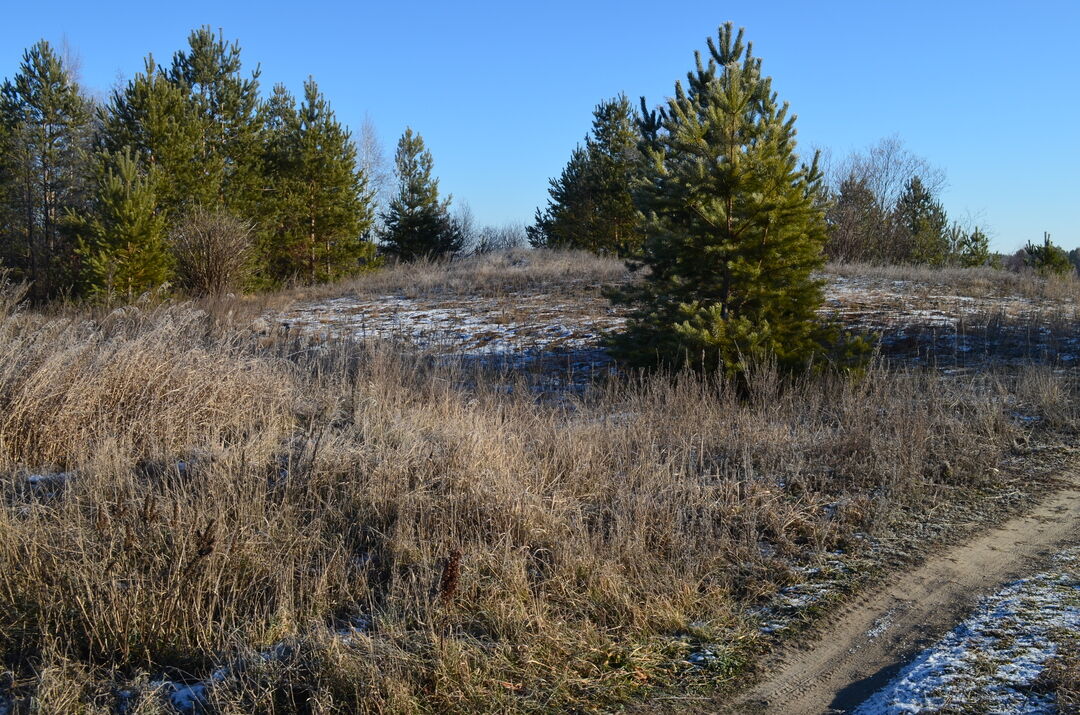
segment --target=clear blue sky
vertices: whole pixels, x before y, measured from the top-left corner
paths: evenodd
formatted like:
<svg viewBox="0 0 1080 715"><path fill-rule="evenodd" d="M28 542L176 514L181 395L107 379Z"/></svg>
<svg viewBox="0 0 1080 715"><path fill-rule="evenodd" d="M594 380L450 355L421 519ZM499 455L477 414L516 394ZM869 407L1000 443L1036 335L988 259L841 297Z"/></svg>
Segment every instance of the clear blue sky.
<svg viewBox="0 0 1080 715"><path fill-rule="evenodd" d="M942 197L951 215L974 214L990 227L995 249L1011 251L1048 231L1066 249L1080 244L1080 0L943 0L812 2L642 2L638 0L502 2L205 2L161 3L57 0L43 4L9 2L0 29L0 76L13 76L24 48L42 38L58 44L65 40L81 59L83 84L102 94L140 69L147 52L166 63L194 27L207 24L240 41L247 66L261 64L264 90L281 81L298 93L306 76L314 75L342 121L358 130L366 113L374 122L388 155L407 124L422 134L432 150L442 189L468 202L480 224L531 219L535 207L545 201L548 178L557 174L588 129L594 104L622 91L656 105L691 68L693 54L724 20L744 26L780 96L797 114L801 148L828 147L836 158L897 133L911 150L946 170L949 184Z"/></svg>

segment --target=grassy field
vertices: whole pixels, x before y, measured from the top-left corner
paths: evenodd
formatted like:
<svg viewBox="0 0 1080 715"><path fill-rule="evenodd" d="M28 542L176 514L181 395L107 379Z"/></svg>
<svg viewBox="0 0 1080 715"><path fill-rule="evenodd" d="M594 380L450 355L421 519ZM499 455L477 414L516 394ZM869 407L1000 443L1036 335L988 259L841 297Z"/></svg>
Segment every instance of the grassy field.
<svg viewBox="0 0 1080 715"><path fill-rule="evenodd" d="M298 303L341 296L513 295L536 291L594 300L599 285L627 279L621 264L574 254L509 254L452 264L390 269L341 285L195 304L146 303L109 312L70 308L45 314L19 309L11 287L0 308L0 646L6 670L0 696L15 711L414 712L592 711L642 696L737 687L776 638L762 631L763 607L828 561L841 561L853 584L904 554L883 551L880 544L947 537L952 514L1010 508L1041 487L1039 460L1076 425L1075 379L1053 365L947 374L880 357L859 377L808 376L785 383L766 365L754 370L747 395L720 381L689 375L615 376L556 400L538 399L512 374L385 340L314 339L280 327L273 315ZM1073 296L1076 286L1015 288L1011 278L971 271L969 284L990 295L1029 291Z"/></svg>

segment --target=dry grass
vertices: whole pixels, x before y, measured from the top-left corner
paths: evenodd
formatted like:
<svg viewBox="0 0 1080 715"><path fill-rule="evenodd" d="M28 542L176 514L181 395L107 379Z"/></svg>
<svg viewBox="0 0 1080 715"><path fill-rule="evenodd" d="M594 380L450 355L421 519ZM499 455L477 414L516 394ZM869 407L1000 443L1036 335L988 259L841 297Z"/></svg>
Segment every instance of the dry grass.
<svg viewBox="0 0 1080 715"><path fill-rule="evenodd" d="M1016 296L1037 300L1074 303L1080 300L1080 280L1075 275L1042 277L1030 271L1018 272L994 269L987 267L962 268L956 267L938 268L916 265L876 265L856 263L830 263L823 270L826 275L884 281L904 281L919 285L927 291L973 297Z"/></svg>
<svg viewBox="0 0 1080 715"><path fill-rule="evenodd" d="M1053 634L1057 649L1055 655L1046 662L1044 668L1033 684L1035 691L1052 695L1056 703L1057 711L1061 713L1080 713L1080 634L1062 629Z"/></svg>
<svg viewBox="0 0 1080 715"><path fill-rule="evenodd" d="M207 697L210 710L225 712L553 711L597 708L654 688L728 683L762 646L749 610L797 578L793 567L817 561L834 548L850 549L943 505L994 492L1007 478L992 469L1028 428L1009 416L1018 407L1072 425L1073 384L1047 371L955 378L874 366L857 380L824 376L782 383L768 367L757 370L748 395L695 375L641 377L598 386L580 398L540 402L493 376L399 352L390 346L312 345L249 334L190 306L123 310L90 323L67 316L8 315L0 325L0 492L0 646L15 695L42 711L113 710L123 700L131 712L160 712L167 687L153 687L153 678L204 678L223 667ZM417 282L432 289L522 286L543 277L470 278L452 265ZM381 293L407 289L404 272L362 279L352 289ZM718 656L703 667L685 662L698 643ZM71 476L30 483L27 472L62 468ZM614 269L598 263L573 274L592 282ZM142 695L118 697L121 683ZM361 616L368 627L348 629Z"/></svg>
<svg viewBox="0 0 1080 715"><path fill-rule="evenodd" d="M1046 670L1041 677L1041 685L1054 694L1058 708L1060 713L1071 713L1080 712L1080 639L1074 635L1070 638L1066 639L1057 656L1048 663Z"/></svg>
<svg viewBox="0 0 1080 715"><path fill-rule="evenodd" d="M410 298L443 295L497 296L520 291L541 288L562 292L578 292L625 279L628 272L623 261L610 257L598 256L586 251L514 249L460 258L452 261L434 261L428 260L390 266L385 269L360 275L352 280L329 286L314 286L296 289L286 295L305 300L320 299L348 294L363 296L401 295Z"/></svg>

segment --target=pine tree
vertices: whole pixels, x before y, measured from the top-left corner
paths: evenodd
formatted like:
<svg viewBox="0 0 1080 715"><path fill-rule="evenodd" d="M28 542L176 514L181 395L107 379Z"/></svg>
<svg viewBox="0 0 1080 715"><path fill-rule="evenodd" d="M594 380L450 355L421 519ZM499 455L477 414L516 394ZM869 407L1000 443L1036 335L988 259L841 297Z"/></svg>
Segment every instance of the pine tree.
<svg viewBox="0 0 1080 715"><path fill-rule="evenodd" d="M111 299L115 296L130 298L166 282L171 276L171 262L165 237L167 223L157 208L158 202L154 186L154 171L144 173L140 171L135 153L129 149L115 154L104 152L99 155L97 185L90 212L84 217L73 219L79 239L78 253L84 260L84 279L89 293Z"/></svg>
<svg viewBox="0 0 1080 715"><path fill-rule="evenodd" d="M91 106L48 42L40 41L25 52L18 73L0 88L0 181L0 259L15 270L18 278L32 282L32 296L40 300L70 289L75 272L74 243L64 225L66 212L80 207L85 200L86 180L84 166L91 130Z"/></svg>
<svg viewBox="0 0 1080 715"><path fill-rule="evenodd" d="M907 256L909 261L936 266L943 265L949 258L950 250L947 232L948 220L944 209L917 175L907 183L904 191L898 199L893 214L893 222L899 233L899 242L907 247Z"/></svg>
<svg viewBox="0 0 1080 715"><path fill-rule="evenodd" d="M261 194L262 167L258 164L261 151L261 126L259 108L259 68L246 77L242 73L241 51L238 42L227 43L220 32L216 37L208 25L190 32L187 51L175 53L167 77L175 85L185 90L195 108L203 134L198 139L196 159L204 169L203 180L216 190L216 204L240 215L253 214Z"/></svg>
<svg viewBox="0 0 1080 715"><path fill-rule="evenodd" d="M420 135L407 128L398 143L395 158L398 192L391 200L383 219L384 226L383 249L402 260L451 256L459 252L463 247L464 237L460 228L449 214L450 197L440 201L437 179L432 177L433 159Z"/></svg>
<svg viewBox="0 0 1080 715"><path fill-rule="evenodd" d="M363 268L374 260L375 247L365 237L374 219L374 197L357 162L357 149L349 133L337 120L314 80L305 82L305 100L297 109L294 98L282 87L276 87L264 111L267 142L266 166L271 170L271 193L274 199L269 228L260 244L269 280L275 283L297 278L310 282L333 280Z"/></svg>
<svg viewBox="0 0 1080 715"><path fill-rule="evenodd" d="M263 195L262 138L261 115L259 111L259 70L243 76L239 47L204 27L189 34L187 51L176 52L168 70L156 64L152 56L147 58L144 72L136 75L124 88L115 91L103 118L102 148L115 153L130 147L140 153L140 160L160 170L159 198L168 216L173 220L199 206L225 208L239 215L257 215Z"/></svg>
<svg viewBox="0 0 1080 715"><path fill-rule="evenodd" d="M569 160L559 177L550 180L548 206L542 211L538 208L535 215L534 224L526 229L530 244L536 248L551 248L555 249L578 248L591 249L594 244L593 235L593 217L597 212L598 199L591 190L591 170L587 148L578 145L572 152Z"/></svg>
<svg viewBox="0 0 1080 715"><path fill-rule="evenodd" d="M168 217L175 218L187 212L191 207L215 203L220 193L222 161L201 149L206 132L204 121L186 89L172 82L151 56L146 59L144 73L139 73L122 88L115 90L102 115L101 149L114 155L132 149L140 163L155 170L160 178L156 191L160 205Z"/></svg>
<svg viewBox="0 0 1080 715"><path fill-rule="evenodd" d="M595 107L592 130L586 138L584 148L576 147L559 178L550 181L548 206L542 211L537 209L535 224L528 229L531 243L537 247L579 248L599 253L631 256L640 251L642 238L639 215L634 205L631 186L640 168L641 158L637 148L636 113L625 94L603 102Z"/></svg>
<svg viewBox="0 0 1080 715"><path fill-rule="evenodd" d="M810 165L800 165L795 150L795 118L777 100L758 60L729 23L719 29L719 41L709 40L709 57L705 63L699 54L687 88L677 82L674 97L656 112L646 112L643 99L642 146L648 165L635 197L646 218L642 264L650 269L641 283L608 295L635 307L624 332L611 338L614 356L631 365L688 365L708 369L720 367L732 375L742 372L750 361L773 357L782 367L795 369L827 351L833 332L817 320L816 311L823 301L821 284L810 273L822 265L826 226L821 198L822 184L816 155Z"/></svg>
<svg viewBox="0 0 1080 715"><path fill-rule="evenodd" d="M1049 233L1044 233L1044 242L1040 245L1029 241L1023 250L1025 265L1032 269L1041 276L1047 277L1052 276L1063 276L1072 273L1074 269L1068 254L1061 248L1051 242Z"/></svg>
<svg viewBox="0 0 1080 715"><path fill-rule="evenodd" d="M988 265L991 260L988 237L977 226L970 232L958 224L954 224L947 232L948 241L950 249L950 262L965 267L974 267Z"/></svg>
<svg viewBox="0 0 1080 715"><path fill-rule="evenodd" d="M266 174L267 197L260 218L256 241L257 264L255 270L257 284L263 287L271 287L296 277L302 270L296 263L294 256L302 251L302 247L295 245L295 221L292 212L294 203L288 179L295 167L293 143L299 132L299 116L295 98L284 85L277 84L261 109L264 134L262 165Z"/></svg>

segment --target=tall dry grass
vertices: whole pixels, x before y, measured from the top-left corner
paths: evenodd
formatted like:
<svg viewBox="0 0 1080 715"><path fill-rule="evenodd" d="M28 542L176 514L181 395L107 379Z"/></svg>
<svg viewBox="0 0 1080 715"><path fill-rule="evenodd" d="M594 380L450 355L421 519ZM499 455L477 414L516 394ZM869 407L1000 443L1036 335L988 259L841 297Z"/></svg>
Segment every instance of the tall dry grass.
<svg viewBox="0 0 1080 715"><path fill-rule="evenodd" d="M985 266L964 268L960 267L934 267L923 265L884 265L832 262L822 270L825 275L886 281L903 281L920 285L923 290L975 297L1015 296L1038 300L1075 303L1080 299L1080 278L1074 275L1044 277L1028 270L1019 272L995 269Z"/></svg>
<svg viewBox="0 0 1080 715"><path fill-rule="evenodd" d="M401 295L412 298L439 295L462 295L479 296L502 295L517 291L541 289L548 292L574 293L627 279L628 271L624 261L579 250L532 250L522 248L469 256L452 260L427 260L391 265L381 270L363 274L339 284L296 288L283 294L290 297L307 300L351 294L363 296Z"/></svg>
<svg viewBox="0 0 1080 715"><path fill-rule="evenodd" d="M205 678L219 668L205 706L220 712L558 711L601 707L656 687L728 683L754 655L761 639L748 612L799 577L794 569L898 528L937 507L993 491L1006 478L992 469L1028 428L1009 414L1051 409L1061 426L1073 420L1073 385L1048 371L954 379L875 365L857 380L826 376L783 382L766 366L755 372L748 393L693 375L638 377L600 385L583 396L541 402L497 376L400 352L391 345L321 344L252 336L188 305L121 311L92 322L14 313L0 322L0 493L0 651L10 674L8 690L29 708L157 712L166 693L153 679ZM691 666L684 657L701 645L716 655L706 666ZM29 472L66 469L64 476L30 481Z"/></svg>

